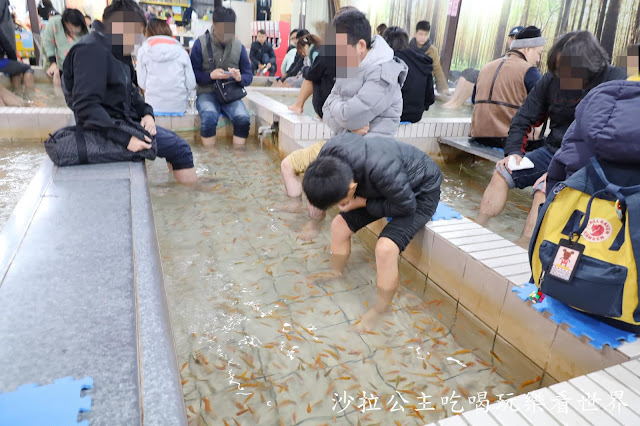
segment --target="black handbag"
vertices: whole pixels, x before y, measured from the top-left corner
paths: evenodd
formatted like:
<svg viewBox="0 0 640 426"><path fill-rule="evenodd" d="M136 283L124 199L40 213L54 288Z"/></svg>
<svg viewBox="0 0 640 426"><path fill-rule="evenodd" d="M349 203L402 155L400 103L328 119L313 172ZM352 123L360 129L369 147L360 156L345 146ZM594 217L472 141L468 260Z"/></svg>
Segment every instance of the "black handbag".
<svg viewBox="0 0 640 426"><path fill-rule="evenodd" d="M44 143L45 149L49 157L56 166L63 166L128 161L141 161L145 159L154 160L157 155L157 144L156 139L151 137L143 128L121 120L116 120L116 127L144 141L145 135L150 137L152 148L136 152L129 151L126 147L114 142L105 136L105 131L85 129L80 125L61 128L52 134Z"/></svg>
<svg viewBox="0 0 640 426"><path fill-rule="evenodd" d="M219 103L223 104L227 104L243 98L247 95L245 88L233 78L231 77L225 80L214 80L213 85L214 89L213 93ZM209 58L209 63L212 71L215 69L215 64L209 32L207 30L206 37L206 41Z"/></svg>

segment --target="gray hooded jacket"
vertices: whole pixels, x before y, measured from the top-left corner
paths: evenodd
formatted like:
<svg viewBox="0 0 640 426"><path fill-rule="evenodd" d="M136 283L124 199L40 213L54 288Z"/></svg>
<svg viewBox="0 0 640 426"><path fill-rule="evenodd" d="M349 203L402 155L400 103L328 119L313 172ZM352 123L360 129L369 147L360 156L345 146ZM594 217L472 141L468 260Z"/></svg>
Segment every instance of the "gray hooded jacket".
<svg viewBox="0 0 640 426"><path fill-rule="evenodd" d="M394 57L394 53L382 37L374 36L372 43L372 47L358 68L356 76L345 78L338 77L332 90L323 107L323 120L331 129L335 135L350 131L360 129L369 123L369 132L366 137L383 136L394 137L398 128L402 113L403 103L401 90L408 72L408 66L401 60Z"/></svg>

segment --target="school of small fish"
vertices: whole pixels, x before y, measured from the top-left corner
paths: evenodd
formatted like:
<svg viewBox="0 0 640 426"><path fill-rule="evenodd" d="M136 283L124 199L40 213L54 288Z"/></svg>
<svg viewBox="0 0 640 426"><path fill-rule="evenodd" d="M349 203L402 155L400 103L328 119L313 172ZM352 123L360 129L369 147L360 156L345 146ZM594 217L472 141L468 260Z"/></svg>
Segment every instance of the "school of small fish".
<svg viewBox="0 0 640 426"><path fill-rule="evenodd" d="M309 243L298 240L296 232L304 225L305 215L277 211L272 205L287 202L274 155L250 145L240 153L225 145L216 148L215 156L205 148L193 146L199 175L211 176L191 192L166 181L166 167L156 161L148 167L170 311L189 424L253 425L257 424L294 425L310 420L307 424L397 424L406 425L431 423L452 414L452 404L443 404L443 397L457 395L466 411L476 407L467 398L484 391L491 402L500 394L523 393L540 382L540 377L521 377L518 369L509 369L502 354L473 347L490 338L481 330L474 330L469 321L456 323L451 308L441 300L419 298L405 287L414 284L401 276L401 285L391 310L373 331L359 335L349 331L375 299L375 261L372 253L354 238L351 258L343 279L315 280L315 274L328 271L329 219L320 234ZM424 404L423 394L431 397ZM370 409L375 402L379 410Z"/></svg>

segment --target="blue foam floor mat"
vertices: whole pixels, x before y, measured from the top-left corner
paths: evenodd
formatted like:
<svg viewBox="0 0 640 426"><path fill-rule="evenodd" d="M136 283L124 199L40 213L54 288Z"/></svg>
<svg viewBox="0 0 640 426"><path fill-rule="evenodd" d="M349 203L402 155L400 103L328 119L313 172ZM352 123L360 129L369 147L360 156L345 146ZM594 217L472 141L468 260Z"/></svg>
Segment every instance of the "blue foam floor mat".
<svg viewBox="0 0 640 426"><path fill-rule="evenodd" d="M634 333L621 330L597 320L576 310L565 304L545 295L543 302L533 304L533 307L540 312L548 312L551 314L550 319L558 324L566 323L569 327L569 331L578 337L585 336L590 339L590 344L598 349L602 349L603 345L606 344L613 348L617 348L622 344L621 339L631 343L636 340ZM514 286L513 290L519 298L526 301L533 292L537 290L536 284L528 283L521 287Z"/></svg>
<svg viewBox="0 0 640 426"><path fill-rule="evenodd" d="M437 209L431 220L434 221L438 220L461 219L462 215L451 208L445 204L440 202L437 207Z"/></svg>
<svg viewBox="0 0 640 426"><path fill-rule="evenodd" d="M55 380L51 385L39 386L35 384L25 384L13 392L0 394L0 425L38 426L42 425L55 426L75 426L80 425L89 426L88 419L78 423L78 412L88 412L91 408L91 396L81 397L81 391L93 388L93 380L90 376L75 381L72 377L65 377Z"/></svg>

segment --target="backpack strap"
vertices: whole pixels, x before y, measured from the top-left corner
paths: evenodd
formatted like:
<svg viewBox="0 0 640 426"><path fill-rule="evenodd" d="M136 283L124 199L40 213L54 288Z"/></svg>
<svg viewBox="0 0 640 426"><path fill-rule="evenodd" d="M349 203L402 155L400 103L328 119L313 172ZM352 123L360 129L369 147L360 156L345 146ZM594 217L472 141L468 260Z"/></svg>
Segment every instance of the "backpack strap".
<svg viewBox="0 0 640 426"><path fill-rule="evenodd" d="M209 30L207 30L205 34L207 52L209 57L208 59L212 72L215 68L215 63L212 46L211 41L211 36L209 32Z"/></svg>

